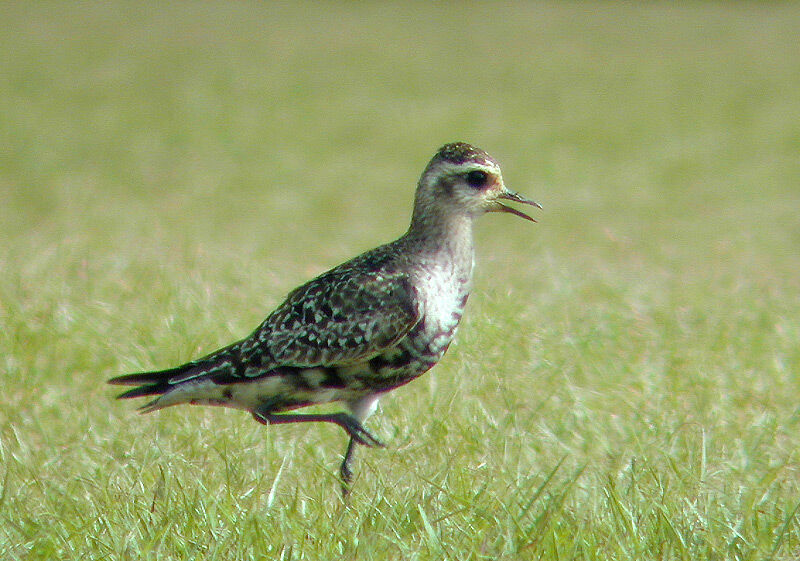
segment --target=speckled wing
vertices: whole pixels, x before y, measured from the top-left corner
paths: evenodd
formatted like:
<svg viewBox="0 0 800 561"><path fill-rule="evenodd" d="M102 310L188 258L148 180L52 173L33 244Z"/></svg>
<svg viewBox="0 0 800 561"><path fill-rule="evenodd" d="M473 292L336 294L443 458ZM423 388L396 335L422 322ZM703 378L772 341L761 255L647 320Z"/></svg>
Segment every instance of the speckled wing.
<svg viewBox="0 0 800 561"><path fill-rule="evenodd" d="M357 271L347 269L331 271L309 282L290 293L285 302L273 312L251 336L240 344L240 361L245 367L243 373L245 377L259 376L278 366L312 367L353 364L370 359L401 340L420 320L413 288L406 274L398 272Z"/></svg>

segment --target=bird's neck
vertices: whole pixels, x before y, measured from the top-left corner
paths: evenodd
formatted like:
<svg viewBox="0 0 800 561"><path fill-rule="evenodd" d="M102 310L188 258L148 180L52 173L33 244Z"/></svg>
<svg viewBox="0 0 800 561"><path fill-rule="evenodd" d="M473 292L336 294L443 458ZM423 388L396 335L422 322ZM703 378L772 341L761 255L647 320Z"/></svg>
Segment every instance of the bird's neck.
<svg viewBox="0 0 800 561"><path fill-rule="evenodd" d="M461 214L436 213L422 214L415 213L410 227L405 236L406 241L415 246L421 253L452 264L459 275L463 274L470 278L474 257L473 230L473 217Z"/></svg>

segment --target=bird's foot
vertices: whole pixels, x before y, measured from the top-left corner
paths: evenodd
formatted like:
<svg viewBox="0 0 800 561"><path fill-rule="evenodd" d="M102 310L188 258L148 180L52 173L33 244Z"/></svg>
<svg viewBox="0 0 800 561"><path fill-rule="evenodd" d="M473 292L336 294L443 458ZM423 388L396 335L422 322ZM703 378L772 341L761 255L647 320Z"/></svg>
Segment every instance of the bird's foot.
<svg viewBox="0 0 800 561"><path fill-rule="evenodd" d="M385 445L368 431L363 426L355 417L346 413L324 414L276 414L266 413L256 410L251 413L255 420L263 424L278 424L308 422L328 422L336 424L343 428L347 432L350 437L358 443L368 447L385 447Z"/></svg>
<svg viewBox="0 0 800 561"><path fill-rule="evenodd" d="M332 415L338 419L333 421L343 428L355 442L368 447L387 447L384 443L373 435L354 417L345 413Z"/></svg>
<svg viewBox="0 0 800 561"><path fill-rule="evenodd" d="M356 441L352 438L351 438L344 456L343 461L340 467L341 487L342 497L346 502L349 497L353 475L351 467L354 460Z"/></svg>

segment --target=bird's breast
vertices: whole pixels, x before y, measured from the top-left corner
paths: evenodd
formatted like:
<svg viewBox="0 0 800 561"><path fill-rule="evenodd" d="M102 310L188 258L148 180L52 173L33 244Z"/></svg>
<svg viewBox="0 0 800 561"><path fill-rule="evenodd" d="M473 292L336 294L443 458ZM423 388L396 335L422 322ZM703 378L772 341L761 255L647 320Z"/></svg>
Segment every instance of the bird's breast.
<svg viewBox="0 0 800 561"><path fill-rule="evenodd" d="M455 329L460 321L469 293L466 280L461 280L432 276L421 291L422 326L424 331L432 335L441 332L446 332Z"/></svg>
<svg viewBox="0 0 800 561"><path fill-rule="evenodd" d="M471 269L461 271L453 267L440 266L427 268L420 277L417 287L421 320L418 326L411 335L418 350L439 360L452 340L463 313L469 295L471 282Z"/></svg>
<svg viewBox="0 0 800 561"><path fill-rule="evenodd" d="M452 262L427 264L417 269L413 284L420 320L415 327L392 348L386 349L363 365L356 365L341 372L345 378L352 378L381 392L407 383L426 372L442 358L454 336L468 298L471 284L471 261L468 267L458 268Z"/></svg>

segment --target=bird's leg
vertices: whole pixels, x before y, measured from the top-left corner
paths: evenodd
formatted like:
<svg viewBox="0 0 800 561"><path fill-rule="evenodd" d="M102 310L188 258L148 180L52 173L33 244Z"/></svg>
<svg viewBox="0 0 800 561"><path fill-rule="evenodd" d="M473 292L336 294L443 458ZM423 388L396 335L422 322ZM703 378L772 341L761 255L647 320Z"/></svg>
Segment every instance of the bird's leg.
<svg viewBox="0 0 800 561"><path fill-rule="evenodd" d="M340 473L342 481L342 495L346 498L350 491L350 484L352 480L353 472L352 474L351 466L353 459L356 445L356 441L351 437L349 441L347 449L340 467Z"/></svg>
<svg viewBox="0 0 800 561"><path fill-rule="evenodd" d="M358 399L350 401L347 404L354 418L362 423L376 410L379 396L381 394L367 394ZM341 488L343 497L347 498L350 492L350 485L353 476L352 467L354 462L354 458L357 440L351 437L340 468L340 473L342 484Z"/></svg>
<svg viewBox="0 0 800 561"><path fill-rule="evenodd" d="M328 422L336 424L343 428L347 432L351 438L351 445L353 441L369 447L386 447L383 443L364 428L360 421L353 416L346 413L324 414L272 414L256 410L251 412L255 420L265 425L272 424L297 423L304 422Z"/></svg>

